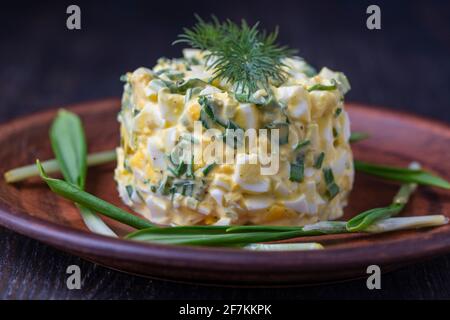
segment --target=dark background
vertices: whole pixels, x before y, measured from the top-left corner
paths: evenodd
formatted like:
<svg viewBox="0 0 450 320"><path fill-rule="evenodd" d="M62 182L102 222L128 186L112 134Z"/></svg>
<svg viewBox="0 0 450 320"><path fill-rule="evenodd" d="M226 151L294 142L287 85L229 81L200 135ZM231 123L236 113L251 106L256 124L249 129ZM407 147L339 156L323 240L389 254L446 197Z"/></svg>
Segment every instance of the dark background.
<svg viewBox="0 0 450 320"><path fill-rule="evenodd" d="M192 25L194 11L205 17L214 12L219 18L246 19L251 23L258 21L266 28L270 29L279 24L281 42L299 50L300 55L316 67L325 66L345 72L353 86L347 100L383 106L412 112L450 122L450 1L444 1L264 1L167 1L78 1L32 2L17 1L0 7L0 121L4 122L15 117L47 108L122 94L119 75L143 65L151 67L159 56L181 56L181 47L170 45L183 27ZM312 287L284 289L241 289L194 286L145 279L112 271L58 251L35 241L0 228L0 298L37 299L56 299L77 298L84 299L137 298L160 299L235 299L268 298L272 299L359 298L450 298L450 256L442 257L382 276L382 290L368 291L364 280ZM81 265L83 281L82 290L68 291L65 285L65 268L71 264ZM70 31L66 29L66 7L71 4L79 4L82 14L82 30ZM381 7L382 30L367 30L366 25L366 9L369 4L377 4Z"/></svg>

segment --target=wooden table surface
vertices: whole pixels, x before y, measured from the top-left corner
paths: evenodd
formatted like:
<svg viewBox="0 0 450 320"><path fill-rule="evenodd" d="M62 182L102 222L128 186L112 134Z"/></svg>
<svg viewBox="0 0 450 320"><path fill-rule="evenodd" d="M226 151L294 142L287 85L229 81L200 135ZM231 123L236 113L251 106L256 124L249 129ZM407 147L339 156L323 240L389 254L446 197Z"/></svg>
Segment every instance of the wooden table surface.
<svg viewBox="0 0 450 320"><path fill-rule="evenodd" d="M333 69L345 71L353 87L347 99L404 110L450 122L450 3L442 1L378 1L382 14L382 29L371 31L366 28L366 9L370 2L338 1L324 1L319 4L264 0L239 3L235 0L212 5L210 1L178 4L176 12L168 12L167 6L140 1L118 1L111 4L76 1L82 10L82 30L70 31L65 28L66 6L61 3L26 3L4 5L0 13L0 31L2 46L0 53L0 121L4 122L19 116L47 108L121 94L120 74L142 65L151 66L159 56L178 56L180 48L170 45L183 26L191 24L193 11L205 16L211 13L235 19L245 18L252 22L259 20L268 28L280 25L280 40L299 50L299 54L316 66L325 65ZM450 298L450 256L440 257L383 275L381 290L367 290L365 280L309 287L281 289L253 289L208 287L151 280L107 269L62 252L0 227L0 299L237 299L398 298ZM83 285L80 290L68 290L66 286L66 267L73 264L80 265Z"/></svg>

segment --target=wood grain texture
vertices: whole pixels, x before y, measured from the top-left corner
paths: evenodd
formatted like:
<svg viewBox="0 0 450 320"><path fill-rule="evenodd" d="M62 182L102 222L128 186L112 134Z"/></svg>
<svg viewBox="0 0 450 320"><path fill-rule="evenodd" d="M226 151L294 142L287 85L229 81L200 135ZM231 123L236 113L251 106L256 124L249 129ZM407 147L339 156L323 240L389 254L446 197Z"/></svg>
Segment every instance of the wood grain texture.
<svg viewBox="0 0 450 320"><path fill-rule="evenodd" d="M260 20L265 27L280 25L282 41L300 49L300 54L317 66L325 65L347 72L353 87L349 99L406 110L450 121L449 101L450 67L448 60L450 53L450 9L448 1L377 1L382 8L383 30L370 32L365 27L365 9L370 2L341 1L337 2L259 1L257 6L249 2L230 2L181 3L178 11L169 20L164 14L166 4L150 3L145 1L115 2L108 5L78 0L83 12L83 31L71 32L65 29L65 6L63 2L19 4L10 3L2 5L0 34L2 38L0 81L1 104L0 122L47 107L119 94L121 86L117 79L124 70L131 70L140 65L152 65L158 56L179 56L179 48L168 45L184 26L192 22L191 11L205 15L214 12L221 17L246 18L253 22ZM383 289L379 291L368 291L363 280L343 284L294 289L268 290L209 288L142 279L111 271L50 248L40 243L0 228L0 298L212 298L294 298L298 299L331 298L450 298L449 256L439 258L388 274L383 277ZM80 263L83 271L91 276L80 292L68 291L64 286L60 276L67 264ZM143 42L143 35L152 40Z"/></svg>
<svg viewBox="0 0 450 320"><path fill-rule="evenodd" d="M16 234L0 227L0 299L176 299L250 300L255 299L287 300L300 299L304 300L333 298L347 299L450 299L447 285L450 281L450 263L448 257L440 257L424 263L420 263L382 276L382 289L369 291L366 286L365 279L348 282L296 288L272 288L268 289L232 288L192 285L142 278L107 269L74 256L63 253L34 240ZM73 264L79 265L81 269L82 285L80 290L68 290L66 286L66 267Z"/></svg>

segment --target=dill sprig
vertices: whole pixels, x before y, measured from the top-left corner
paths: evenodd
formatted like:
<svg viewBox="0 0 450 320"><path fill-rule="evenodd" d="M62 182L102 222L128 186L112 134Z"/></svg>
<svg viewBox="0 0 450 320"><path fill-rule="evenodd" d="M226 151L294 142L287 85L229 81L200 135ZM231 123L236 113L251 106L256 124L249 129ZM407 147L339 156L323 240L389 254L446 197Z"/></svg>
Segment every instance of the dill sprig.
<svg viewBox="0 0 450 320"><path fill-rule="evenodd" d="M221 23L214 15L211 22L206 22L200 17L196 15L197 23L190 29L186 27L175 43L185 43L192 47L206 51L206 60L208 68L214 70L212 81L216 79L222 79L233 85L236 96L248 98L259 89L264 89L270 95L270 84L282 84L286 79L287 73L283 59L291 56L296 52L287 47L278 45L276 41L278 36L278 27L271 33L258 29L259 22L250 27L244 19L239 25L229 20Z"/></svg>

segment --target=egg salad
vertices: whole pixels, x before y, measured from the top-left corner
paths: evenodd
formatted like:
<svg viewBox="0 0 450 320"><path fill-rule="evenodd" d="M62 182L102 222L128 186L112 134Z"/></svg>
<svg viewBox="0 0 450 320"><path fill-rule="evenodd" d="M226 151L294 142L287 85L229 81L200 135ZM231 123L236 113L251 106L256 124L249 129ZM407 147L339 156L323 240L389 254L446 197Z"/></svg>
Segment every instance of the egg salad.
<svg viewBox="0 0 450 320"><path fill-rule="evenodd" d="M283 59L283 67L288 77L281 83L273 80L268 88L258 90L246 98L236 94L233 85L224 80L214 78L214 70L208 67L211 61L205 58L205 52L197 49L184 49L183 58L173 59L161 58L153 69L140 68L123 76L124 88L121 110L118 117L121 127L121 146L117 149L118 161L115 176L122 201L154 223L165 225L293 225L298 226L341 217L354 179L352 152L349 144L350 126L349 118L344 106L344 94L351 88L344 74L324 68L318 73L301 58L293 57ZM214 140L226 138L229 129L255 130L258 146L269 145L269 153L277 158L277 169L271 174L263 174L257 148L244 148L244 152L238 152L236 145L224 143L224 152L231 155L231 161L208 160L200 155ZM277 148L272 144L271 131L277 129ZM195 150L187 159L183 155L183 149ZM208 134L207 129L215 129L216 135ZM269 134L259 134L259 129L266 129ZM195 130L199 126L204 130L200 134ZM235 137L236 144L244 142Z"/></svg>

